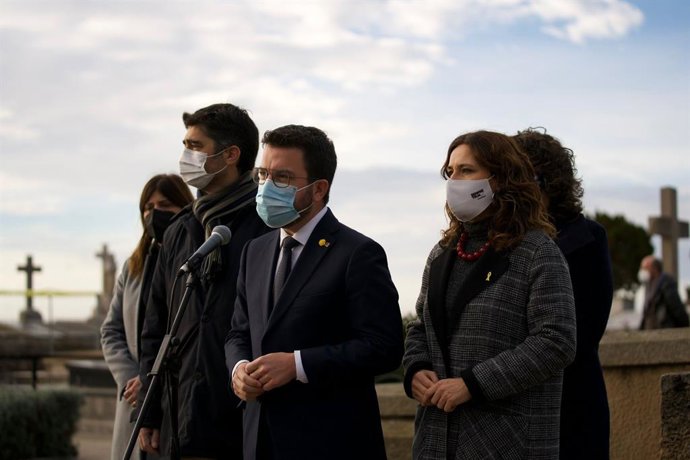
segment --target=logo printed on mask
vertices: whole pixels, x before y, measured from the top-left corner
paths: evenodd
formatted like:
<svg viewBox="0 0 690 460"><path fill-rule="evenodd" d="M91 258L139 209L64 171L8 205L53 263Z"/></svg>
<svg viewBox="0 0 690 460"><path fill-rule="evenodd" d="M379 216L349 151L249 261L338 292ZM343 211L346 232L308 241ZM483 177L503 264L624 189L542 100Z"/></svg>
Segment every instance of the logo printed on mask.
<svg viewBox="0 0 690 460"><path fill-rule="evenodd" d="M480 190L470 194L473 199L480 199L485 197L484 189L480 189Z"/></svg>
<svg viewBox="0 0 690 460"><path fill-rule="evenodd" d="M489 182L490 178L475 180L460 179L460 180L448 179L446 185L447 203L452 213L459 221L463 222L470 221L482 213L491 203L494 195ZM486 189L490 193L485 193Z"/></svg>

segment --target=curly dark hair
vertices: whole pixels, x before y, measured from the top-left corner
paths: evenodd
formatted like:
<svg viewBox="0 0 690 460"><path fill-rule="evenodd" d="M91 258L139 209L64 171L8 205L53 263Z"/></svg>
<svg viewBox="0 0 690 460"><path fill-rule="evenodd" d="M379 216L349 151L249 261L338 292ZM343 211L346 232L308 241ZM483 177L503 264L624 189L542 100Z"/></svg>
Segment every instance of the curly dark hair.
<svg viewBox="0 0 690 460"><path fill-rule="evenodd" d="M555 229L549 220L545 209L541 201L541 195L537 184L534 180L534 171L527 157L511 137L500 133L485 131L478 131L460 135L451 142L441 172L442 177L449 179L447 169L452 151L463 144L470 148L477 163L488 170L493 177L492 186L494 193L493 201L488 209L493 212L489 225L489 237L495 250L499 251L512 248L519 244L527 232L533 229L541 229L551 237L555 237ZM441 246L447 247L457 241L462 230L462 224L453 214L446 203L446 213L449 219L449 227L442 232Z"/></svg>
<svg viewBox="0 0 690 460"><path fill-rule="evenodd" d="M582 199L584 192L581 179L577 177L577 171L572 150L563 146L559 140L548 134L544 128L529 128L523 131L519 131L513 138L529 158L536 172L536 177L542 192L548 199L548 211L552 222L562 222L572 220L583 211Z"/></svg>

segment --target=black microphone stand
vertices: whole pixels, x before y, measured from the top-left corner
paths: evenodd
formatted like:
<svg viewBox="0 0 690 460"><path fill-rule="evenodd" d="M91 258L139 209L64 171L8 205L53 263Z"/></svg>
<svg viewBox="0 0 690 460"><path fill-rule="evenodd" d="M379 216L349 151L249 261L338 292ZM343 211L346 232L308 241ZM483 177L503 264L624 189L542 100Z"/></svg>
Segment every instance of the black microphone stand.
<svg viewBox="0 0 690 460"><path fill-rule="evenodd" d="M168 395L170 403L170 412L172 432L171 460L179 460L180 456L179 447L176 392L172 387L174 377L170 374L170 363L174 357L174 349L179 343L179 338L176 336L182 319L186 310L193 288L196 287L197 279L195 272L200 264L201 258L195 263L186 263L178 273L178 277L186 273L187 277L185 284L185 290L171 327L166 335L164 336L152 368L148 375L151 379L147 392L128 443L127 448L122 460L129 460L137 441L138 435L154 395L160 383L160 377L164 376L168 382Z"/></svg>

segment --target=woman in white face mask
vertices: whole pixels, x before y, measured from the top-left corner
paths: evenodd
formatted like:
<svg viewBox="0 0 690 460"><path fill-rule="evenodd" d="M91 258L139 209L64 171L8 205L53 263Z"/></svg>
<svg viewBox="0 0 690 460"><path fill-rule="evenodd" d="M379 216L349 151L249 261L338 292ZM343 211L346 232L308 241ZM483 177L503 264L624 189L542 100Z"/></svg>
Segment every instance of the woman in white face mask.
<svg viewBox="0 0 690 460"><path fill-rule="evenodd" d="M574 358L576 336L572 288L566 264L552 238L556 233L545 212L530 162L509 137L498 133L480 131L459 136L450 144L441 173L447 181L446 212L450 223L428 258L416 307L418 318L408 330L404 360L406 393L419 402L413 452L414 459L481 458L558 458L561 371Z"/></svg>

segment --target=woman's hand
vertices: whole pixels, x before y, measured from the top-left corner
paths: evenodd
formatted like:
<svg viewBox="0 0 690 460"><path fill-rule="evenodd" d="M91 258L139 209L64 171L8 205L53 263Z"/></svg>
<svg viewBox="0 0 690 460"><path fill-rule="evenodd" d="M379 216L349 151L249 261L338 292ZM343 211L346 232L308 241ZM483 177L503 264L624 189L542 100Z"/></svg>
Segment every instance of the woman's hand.
<svg viewBox="0 0 690 460"><path fill-rule="evenodd" d="M142 386L139 376L137 376L127 381L123 395L123 397L132 407L136 407L137 397L138 392Z"/></svg>
<svg viewBox="0 0 690 460"><path fill-rule="evenodd" d="M431 370L420 370L414 374L411 384L412 396L423 406L431 405L429 399L425 397L427 390L432 387L435 383L439 381L437 374Z"/></svg>
<svg viewBox="0 0 690 460"><path fill-rule="evenodd" d="M426 390L424 396L424 400L429 400L431 404L446 412L452 412L458 406L470 400L471 395L462 378L452 378L440 380Z"/></svg>

